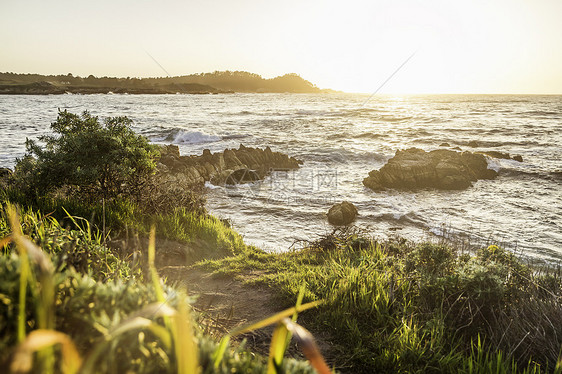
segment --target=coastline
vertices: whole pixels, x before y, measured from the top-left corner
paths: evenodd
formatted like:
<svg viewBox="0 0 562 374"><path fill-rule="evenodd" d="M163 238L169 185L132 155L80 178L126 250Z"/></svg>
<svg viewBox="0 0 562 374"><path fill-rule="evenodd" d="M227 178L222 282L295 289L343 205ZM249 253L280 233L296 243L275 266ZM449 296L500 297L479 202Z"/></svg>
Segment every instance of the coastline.
<svg viewBox="0 0 562 374"><path fill-rule="evenodd" d="M471 251L450 244L408 241L398 236L388 240L376 240L377 231L365 231L351 225L358 210L350 203L340 206L342 226L321 237L308 237L301 249L273 254L247 244L228 222L207 213L199 186L211 180L218 184L254 182L276 168L300 168L299 160L280 152L243 146L214 153L205 148L200 156L181 156L177 146L157 147L128 127L132 122L126 117L107 118L103 123L86 112L80 116L62 110L51 128L58 136L44 137L45 147L28 141L28 157L18 161L15 174L2 170L0 230L3 248L0 264L1 326L6 326L7 338L0 344L0 368L12 365L27 340L47 331L76 346L76 355L98 371L118 370L138 372L175 371L180 355L189 352L194 374L200 369L209 372L263 371L275 359L265 346L271 342L272 350L288 354L277 359L287 373L311 373L319 367L332 367L343 373L401 372L435 372L454 373L498 367L529 374L562 370L559 354L562 343L562 280L559 267L531 264L497 245L486 245ZM521 163L505 152L483 153L442 150L433 153L412 147L397 154L378 170L362 172L377 179L378 188L452 188L448 196L475 188L473 178L495 178L498 174L487 169L489 157ZM300 331L314 349L300 350L275 339L281 331ZM55 364L53 350L29 359L44 370ZM105 158L91 158L88 149L108 146ZM187 296L199 293L201 303ZM97 170L109 170L111 179ZM266 331L260 327L277 324ZM266 235L277 229L269 226ZM253 339L246 346L243 338ZM177 337L188 336L188 342Z"/></svg>

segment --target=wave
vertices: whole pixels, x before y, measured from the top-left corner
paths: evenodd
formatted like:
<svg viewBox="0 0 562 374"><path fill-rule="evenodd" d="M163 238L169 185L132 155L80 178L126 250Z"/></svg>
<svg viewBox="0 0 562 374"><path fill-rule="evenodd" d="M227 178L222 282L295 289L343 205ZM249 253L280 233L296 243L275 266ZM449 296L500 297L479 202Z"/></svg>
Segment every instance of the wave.
<svg viewBox="0 0 562 374"><path fill-rule="evenodd" d="M348 109L343 109L334 113L340 114L344 117L346 116L350 116L368 114L378 112L380 112L380 110L372 108L369 108L362 107L358 108Z"/></svg>
<svg viewBox="0 0 562 374"><path fill-rule="evenodd" d="M550 171L533 171L517 169L507 168L501 168L499 171L500 176L524 178L537 179L541 179L556 182L562 182L562 170Z"/></svg>
<svg viewBox="0 0 562 374"><path fill-rule="evenodd" d="M528 111L518 112L514 114L521 115L532 116L549 117L553 116L560 117L562 113L555 111L551 111L535 110L531 110L533 111Z"/></svg>
<svg viewBox="0 0 562 374"><path fill-rule="evenodd" d="M361 161L368 162L383 162L387 161L389 157L383 153L358 151L344 148L314 148L309 150L302 156L305 156L307 161L344 163ZM297 154L298 158L301 155Z"/></svg>
<svg viewBox="0 0 562 374"><path fill-rule="evenodd" d="M427 227L427 221L420 216L412 211L405 214L396 212L394 213L385 213L372 217L376 220L381 221L386 221L412 225L416 227L425 228Z"/></svg>
<svg viewBox="0 0 562 374"><path fill-rule="evenodd" d="M537 146L544 145L536 141L500 141L478 140L463 140L465 141L458 140L457 144L471 148L493 148L511 146Z"/></svg>
<svg viewBox="0 0 562 374"><path fill-rule="evenodd" d="M222 140L222 137L214 135L206 134L202 132L198 131L189 131L181 129L168 129L156 131L156 133L149 137L151 141L156 142L166 142L174 144L196 144L209 143L218 141Z"/></svg>
<svg viewBox="0 0 562 374"><path fill-rule="evenodd" d="M192 131L178 130L171 140L173 144L195 144L210 143L222 140L222 138L218 136L206 134L198 131ZM166 139L168 140L172 137L170 136Z"/></svg>
<svg viewBox="0 0 562 374"><path fill-rule="evenodd" d="M229 134L221 135L207 134L200 131L190 131L178 128L161 128L157 129L154 129L146 134L152 142L161 142L184 145L195 144L200 144L217 142L223 140L230 140L246 138L252 136L249 134Z"/></svg>
<svg viewBox="0 0 562 374"><path fill-rule="evenodd" d="M401 116L387 115L382 115L377 118L376 119L380 121L387 122L402 122L410 120L414 118L410 116L399 117Z"/></svg>
<svg viewBox="0 0 562 374"><path fill-rule="evenodd" d="M365 132L367 133L363 133L353 136L353 138L360 139L378 139L382 138L387 136L386 135L381 133ZM338 136L338 138L342 138L343 137L340 133Z"/></svg>
<svg viewBox="0 0 562 374"><path fill-rule="evenodd" d="M378 139L382 138L387 137L387 134L370 132L365 132L358 134L350 135L339 133L331 134L327 136L326 137L327 140L338 140L350 138L355 139Z"/></svg>
<svg viewBox="0 0 562 374"><path fill-rule="evenodd" d="M317 116L322 117L333 116L334 114L335 113L329 110L298 110L293 113L293 115L298 116Z"/></svg>
<svg viewBox="0 0 562 374"><path fill-rule="evenodd" d="M229 134L227 135L222 136L221 140L228 140L246 138L252 136L248 134Z"/></svg>

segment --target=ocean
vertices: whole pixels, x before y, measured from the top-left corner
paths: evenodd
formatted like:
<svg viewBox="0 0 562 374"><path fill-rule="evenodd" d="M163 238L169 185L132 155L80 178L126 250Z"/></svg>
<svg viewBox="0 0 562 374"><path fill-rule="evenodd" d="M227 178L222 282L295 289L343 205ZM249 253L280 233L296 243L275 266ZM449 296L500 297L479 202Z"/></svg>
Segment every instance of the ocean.
<svg viewBox="0 0 562 374"><path fill-rule="evenodd" d="M79 113L86 110L101 117L126 115L134 121L134 130L146 136L154 143L178 145L182 154L201 154L204 148L216 152L240 146L269 147L300 159L304 162L300 170L274 173L263 181L239 186L221 187L208 184L207 208L214 214L231 221L233 227L244 236L246 242L270 251L285 251L298 246L301 240L314 240L333 231L324 215L332 204L346 200L354 203L360 212L355 225L381 239L398 236L411 240L453 240L468 246L479 246L496 243L526 256L552 260L562 260L562 96L516 95L421 95L401 96L379 95L366 102L368 95L342 94L226 94L222 95L88 95L0 96L0 137L5 140L0 152L0 166L13 168L15 159L25 154L25 140L49 133L49 126L56 118L58 109ZM522 156L524 161L489 159L489 167L499 172L498 179L477 181L472 187L462 191L438 191L434 190L373 192L361 183L371 170L380 168L399 149L414 147L429 150L440 148L443 143L469 151L499 151Z"/></svg>

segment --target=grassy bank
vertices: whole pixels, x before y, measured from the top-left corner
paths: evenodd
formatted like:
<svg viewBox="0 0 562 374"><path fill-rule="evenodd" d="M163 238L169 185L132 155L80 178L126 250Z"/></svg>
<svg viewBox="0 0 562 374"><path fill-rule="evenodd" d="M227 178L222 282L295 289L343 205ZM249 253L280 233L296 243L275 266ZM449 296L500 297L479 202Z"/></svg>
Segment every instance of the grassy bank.
<svg viewBox="0 0 562 374"><path fill-rule="evenodd" d="M251 283L273 289L281 305L292 306L304 287L304 302L321 300L325 303L317 309L308 311L302 317L308 326L326 336L332 346L331 358L337 370L356 373L387 372L415 372L524 373L561 372L558 363L562 338L562 309L559 296L562 288L560 269L530 267L510 253L495 246L481 249L474 253L463 253L454 248L428 243L412 243L402 240L379 242L350 230L335 232L297 251L273 255L243 244L242 238L220 220L206 214L177 209L166 214L144 215L132 204L99 207L82 205L72 200L42 200L33 208L20 208L22 234L44 249L53 265L54 305L54 329L69 336L85 358L112 331L119 329L130 316L158 302L158 285L152 284L146 261L135 264L130 253L118 253L105 246L99 218L105 208L106 230L116 233L126 227L147 234L153 224L159 236L196 246L207 259L196 265L218 276L238 277L248 283L246 275L252 272ZM108 352L96 367L98 371L132 370L136 372L175 371L177 367L174 354L149 327L126 334L104 349ZM7 332L0 343L1 361L8 365L18 341L17 326L21 286L22 260L14 244L6 244L1 261L2 330ZM220 370L211 363L219 350L218 342L204 336L195 321L199 360L206 372L225 372L232 369L244 372L266 372L266 359L239 348L227 351ZM25 299L26 335L40 327L41 287L37 277L30 277ZM182 290L165 286L166 302L176 311ZM5 212L0 220L0 237L8 237L12 230ZM291 372L305 372L312 369L302 362L286 360ZM155 324L166 328L165 318L157 317ZM41 204L51 212L48 216L36 209ZM77 211L91 219L78 218L72 211Z"/></svg>
<svg viewBox="0 0 562 374"><path fill-rule="evenodd" d="M66 218L73 224L66 228L56 219L29 208L13 208L10 202L4 201L0 222L0 235L3 239L0 260L0 328L3 332L0 341L0 368L17 372L136 372L229 373L233 372L262 373L268 370L267 359L246 350L241 346L230 348L226 340L222 345L205 335L196 315L190 311L190 299L183 289L162 284L153 265L157 249L148 250L148 275L127 258L122 258L104 245L100 232L92 229L88 221L68 214ZM204 215L199 219L184 212L176 212L167 217L159 216L162 226L173 224L174 230L163 231L173 236L180 231L187 241L195 237L225 246L244 244L230 242L238 236L219 224L219 220ZM286 359L279 363L279 368L288 373L313 373L312 368L304 361ZM278 322L284 316L278 316L268 323Z"/></svg>
<svg viewBox="0 0 562 374"><path fill-rule="evenodd" d="M205 258L229 255L241 252L245 247L241 236L230 228L228 224L213 216L201 211L178 207L165 213L147 213L136 203L128 199L116 199L105 202L85 202L75 198L65 197L44 196L32 199L13 188L0 189L0 200L12 202L35 212L41 212L64 227L68 226L75 227L75 223L69 215L80 217L79 224L88 225L103 242L103 235L115 238L123 238L129 233L133 233L147 236L151 228L155 226L157 236L193 246L199 252L196 257Z"/></svg>
<svg viewBox="0 0 562 374"><path fill-rule="evenodd" d="M475 253L462 253L450 247L428 243L415 244L400 240L381 243L349 231L340 231L324 238L299 251L280 254L269 254L250 248L236 256L214 261L205 261L200 265L220 275L233 275L242 278L249 272L262 275L252 278L251 282L272 288L287 302L293 299L302 285L306 285L305 300L325 300L323 307L307 313L307 322L313 324L316 330L328 332L335 347L337 365L342 371L356 373L390 372L481 373L517 373L560 372L559 357L562 344L562 308L559 297L562 285L560 269L539 269L530 267L510 253L495 246L480 249Z"/></svg>

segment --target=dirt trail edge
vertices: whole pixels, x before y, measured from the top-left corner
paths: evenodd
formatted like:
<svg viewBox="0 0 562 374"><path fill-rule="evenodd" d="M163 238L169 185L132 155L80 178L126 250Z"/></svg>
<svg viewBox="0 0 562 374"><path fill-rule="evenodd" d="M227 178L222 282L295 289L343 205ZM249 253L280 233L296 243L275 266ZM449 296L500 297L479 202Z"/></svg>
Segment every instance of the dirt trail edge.
<svg viewBox="0 0 562 374"><path fill-rule="evenodd" d="M288 308L278 303L272 290L262 286L248 285L235 277L229 276L217 276L200 268L193 266L165 266L159 270L162 276L167 278L167 282L187 289L189 295L197 298L193 306L195 311L199 314L201 323L205 326L206 332L218 338L237 327L266 318ZM248 349L267 356L273 330L273 325L259 330L244 334L233 341L235 345L245 340ZM332 345L323 334L313 333L322 353L326 357L327 361L331 361L332 353ZM303 358L300 350L293 341L288 350L289 357ZM243 276L246 280L257 275L250 273Z"/></svg>

